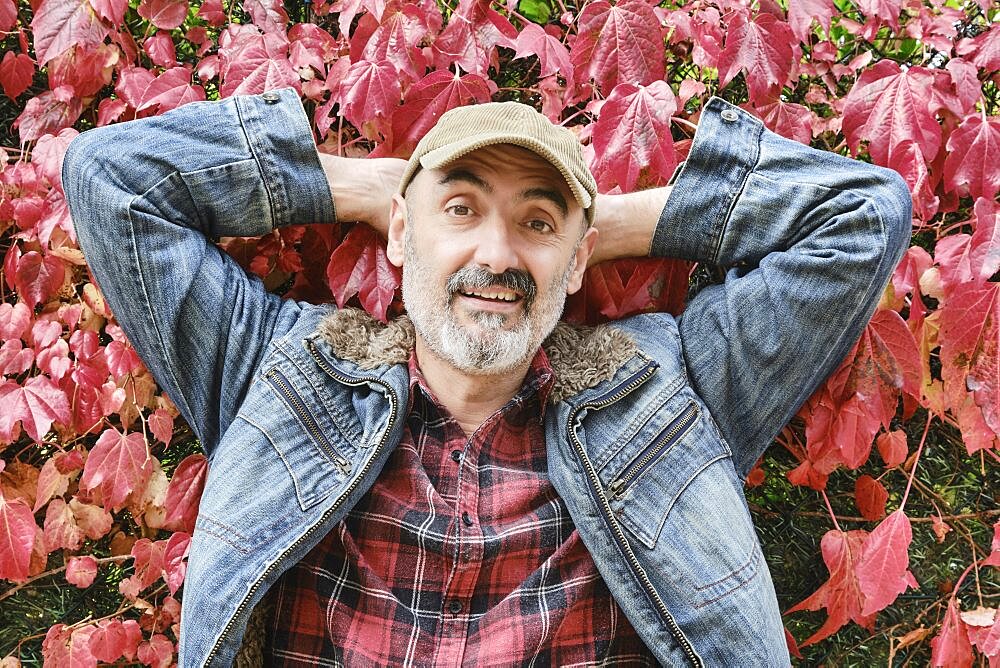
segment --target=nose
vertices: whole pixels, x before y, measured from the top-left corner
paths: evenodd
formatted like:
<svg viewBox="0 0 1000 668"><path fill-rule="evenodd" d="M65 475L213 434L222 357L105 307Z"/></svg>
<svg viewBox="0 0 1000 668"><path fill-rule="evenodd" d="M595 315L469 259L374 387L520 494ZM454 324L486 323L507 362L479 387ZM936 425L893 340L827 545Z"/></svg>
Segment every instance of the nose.
<svg viewBox="0 0 1000 668"><path fill-rule="evenodd" d="M477 230L476 248L473 261L497 275L509 269L519 269L519 259L514 245L515 240L510 229L505 220L499 215L493 215L482 223Z"/></svg>

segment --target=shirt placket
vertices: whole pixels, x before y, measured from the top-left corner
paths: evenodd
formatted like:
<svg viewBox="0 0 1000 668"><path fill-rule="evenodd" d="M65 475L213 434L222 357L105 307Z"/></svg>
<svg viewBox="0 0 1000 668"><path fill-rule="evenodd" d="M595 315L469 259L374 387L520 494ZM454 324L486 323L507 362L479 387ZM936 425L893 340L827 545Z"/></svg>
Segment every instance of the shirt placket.
<svg viewBox="0 0 1000 668"><path fill-rule="evenodd" d="M435 661L436 665L462 666L469 636L471 607L478 580L483 567L484 537L479 521L478 512L480 491L478 469L479 454L481 450L483 434L487 429L485 423L478 431L467 439L459 461L459 473L453 517L449 534L449 551L454 557L444 594L443 622L441 626L441 639L438 654L444 661Z"/></svg>

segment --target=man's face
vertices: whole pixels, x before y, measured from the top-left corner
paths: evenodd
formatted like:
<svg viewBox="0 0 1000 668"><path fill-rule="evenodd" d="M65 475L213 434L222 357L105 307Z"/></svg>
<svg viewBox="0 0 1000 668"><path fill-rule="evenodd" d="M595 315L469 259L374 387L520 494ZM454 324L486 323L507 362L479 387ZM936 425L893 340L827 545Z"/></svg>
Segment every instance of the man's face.
<svg viewBox="0 0 1000 668"><path fill-rule="evenodd" d="M578 290L597 232L586 229L583 212L557 169L531 151L510 145L485 147L436 170L420 170L407 190L405 201L395 200L389 232L389 259L403 268L403 299L418 336L430 351L463 372L476 375L506 373L528 363L560 317L567 294Z"/></svg>

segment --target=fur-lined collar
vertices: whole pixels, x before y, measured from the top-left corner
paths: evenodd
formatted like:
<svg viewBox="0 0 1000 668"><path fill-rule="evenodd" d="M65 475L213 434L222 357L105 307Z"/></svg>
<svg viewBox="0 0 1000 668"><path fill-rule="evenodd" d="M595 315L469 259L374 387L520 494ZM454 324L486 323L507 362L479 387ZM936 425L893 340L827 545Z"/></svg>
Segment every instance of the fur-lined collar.
<svg viewBox="0 0 1000 668"><path fill-rule="evenodd" d="M637 353L637 346L627 334L615 328L604 325L593 327L575 326L560 322L543 344L556 378L550 397L551 402L558 402L612 378L620 367ZM379 322L360 309L346 308L332 312L323 319L318 327L319 334L331 347L338 357L352 362L366 370L380 366L406 363L415 342L413 325L408 317L402 316L386 324Z"/></svg>

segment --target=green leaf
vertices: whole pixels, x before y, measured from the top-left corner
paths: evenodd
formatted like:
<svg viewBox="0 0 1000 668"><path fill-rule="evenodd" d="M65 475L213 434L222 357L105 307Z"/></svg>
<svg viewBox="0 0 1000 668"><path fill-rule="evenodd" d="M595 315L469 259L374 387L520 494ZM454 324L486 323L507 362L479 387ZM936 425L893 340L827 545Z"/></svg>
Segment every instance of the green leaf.
<svg viewBox="0 0 1000 668"><path fill-rule="evenodd" d="M526 18L538 24L543 25L547 23L552 13L552 6L545 0L521 0L518 6L519 12Z"/></svg>

